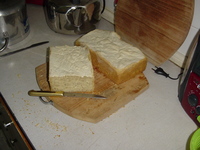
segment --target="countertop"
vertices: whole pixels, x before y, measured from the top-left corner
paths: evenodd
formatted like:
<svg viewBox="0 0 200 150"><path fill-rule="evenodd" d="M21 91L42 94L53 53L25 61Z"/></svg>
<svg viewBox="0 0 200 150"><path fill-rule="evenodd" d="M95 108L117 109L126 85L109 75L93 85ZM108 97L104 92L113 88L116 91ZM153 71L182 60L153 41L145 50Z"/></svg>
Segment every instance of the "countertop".
<svg viewBox="0 0 200 150"><path fill-rule="evenodd" d="M115 113L100 122L95 124L75 119L61 112L51 105L46 105L41 102L38 97L31 97L26 93L32 89L39 90L35 76L35 68L40 65L46 62L46 51L49 46L66 45L64 44L72 45L80 35L64 35L56 33L49 28L46 23L42 6L32 5L27 5L27 9L30 27L30 33L26 39L19 43L11 46L5 51L9 52L42 41L49 41L49 43L12 55L0 59L0 91L5 99L29 138L37 150L68 150L66 149L75 150L146 150L185 150L190 135L198 128L184 111L178 99L178 80L171 80L160 75L155 74L152 69L154 66L149 62L144 73L149 82L150 86L146 91ZM174 78L180 73L180 68L168 61L160 66ZM114 30L114 26L102 18L96 28L108 30Z"/></svg>

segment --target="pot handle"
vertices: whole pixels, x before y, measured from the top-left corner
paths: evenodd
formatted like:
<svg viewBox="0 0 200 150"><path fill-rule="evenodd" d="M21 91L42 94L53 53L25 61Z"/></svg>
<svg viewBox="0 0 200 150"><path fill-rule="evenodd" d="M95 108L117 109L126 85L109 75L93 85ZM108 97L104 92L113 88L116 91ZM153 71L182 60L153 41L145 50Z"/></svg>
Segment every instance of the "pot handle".
<svg viewBox="0 0 200 150"><path fill-rule="evenodd" d="M82 17L80 12L82 8L83 9L85 10L86 9L85 6L73 6L75 7L71 7L65 14L65 15L67 22L73 25L75 26L73 27L80 27L82 25L81 18ZM69 18L68 16L71 12L72 14L72 18Z"/></svg>
<svg viewBox="0 0 200 150"><path fill-rule="evenodd" d="M5 41L5 44L0 48L0 52L4 51L7 47L9 42L9 39L8 32L3 32L3 36Z"/></svg>

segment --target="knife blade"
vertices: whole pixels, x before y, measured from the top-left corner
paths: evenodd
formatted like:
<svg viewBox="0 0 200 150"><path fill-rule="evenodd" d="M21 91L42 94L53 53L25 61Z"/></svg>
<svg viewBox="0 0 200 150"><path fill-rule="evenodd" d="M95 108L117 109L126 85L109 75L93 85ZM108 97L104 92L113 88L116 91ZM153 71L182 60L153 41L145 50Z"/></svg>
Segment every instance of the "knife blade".
<svg viewBox="0 0 200 150"><path fill-rule="evenodd" d="M84 93L75 93L71 92L55 91L56 92L52 91L40 91L31 90L27 92L29 93L28 94L29 96L33 96L48 97L52 97L50 96L57 97L75 97L90 98L105 99L107 98L105 97L100 95Z"/></svg>
<svg viewBox="0 0 200 150"><path fill-rule="evenodd" d="M42 45L50 42L48 41L43 41L45 42L41 42L33 44L27 47L23 48L10 52L6 53L2 55L0 55L0 57L3 57L7 56L20 52L28 49L31 48Z"/></svg>

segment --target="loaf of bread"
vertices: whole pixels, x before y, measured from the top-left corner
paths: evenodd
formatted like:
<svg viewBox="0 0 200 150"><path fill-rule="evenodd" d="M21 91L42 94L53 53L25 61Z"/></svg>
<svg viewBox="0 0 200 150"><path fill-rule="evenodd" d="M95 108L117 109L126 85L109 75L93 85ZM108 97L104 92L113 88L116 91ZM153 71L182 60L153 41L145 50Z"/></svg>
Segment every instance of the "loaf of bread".
<svg viewBox="0 0 200 150"><path fill-rule="evenodd" d="M113 31L108 31L97 29L96 29L84 35L75 41L75 45L80 46L86 47L89 51L90 50L93 66L94 67L104 74L115 83L119 84L128 80L134 77L139 73L143 72L145 70L147 63L147 59L143 53L137 48L123 41L117 33Z"/></svg>
<svg viewBox="0 0 200 150"><path fill-rule="evenodd" d="M50 87L52 91L56 91L77 92L89 92L94 91L94 79L93 68L92 66L90 52L86 49L84 47L76 46L70 46L64 45L66 46L60 46L50 47L49 50L49 81Z"/></svg>

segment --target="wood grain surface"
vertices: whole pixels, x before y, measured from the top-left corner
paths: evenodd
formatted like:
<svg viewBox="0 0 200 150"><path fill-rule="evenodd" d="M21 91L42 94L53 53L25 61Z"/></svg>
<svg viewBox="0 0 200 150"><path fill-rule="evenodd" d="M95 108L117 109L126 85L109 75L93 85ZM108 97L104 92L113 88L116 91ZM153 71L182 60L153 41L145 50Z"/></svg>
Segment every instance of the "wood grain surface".
<svg viewBox="0 0 200 150"><path fill-rule="evenodd" d="M140 48L143 52L148 58L150 62L156 65L160 65L171 57L178 49L184 41L189 31L193 17L194 7L194 0L119 0L117 4L115 15L115 29L118 34L126 41Z"/></svg>
<svg viewBox="0 0 200 150"><path fill-rule="evenodd" d="M111 115L111 114L115 112L122 107L123 107L128 103L133 100L139 95L145 91L149 86L149 84L146 78L143 73L139 74L134 78L126 82L117 85L107 78L102 74L96 70L94 70L95 78L95 89L93 93L102 95L103 96L107 97L107 99L82 98L59 97L48 97L48 99L52 101L54 106L61 111L67 114L72 117L89 122L96 123ZM50 90L50 88L47 79L47 68L46 64L42 64L36 68L36 78L39 86L41 90L46 91Z"/></svg>

